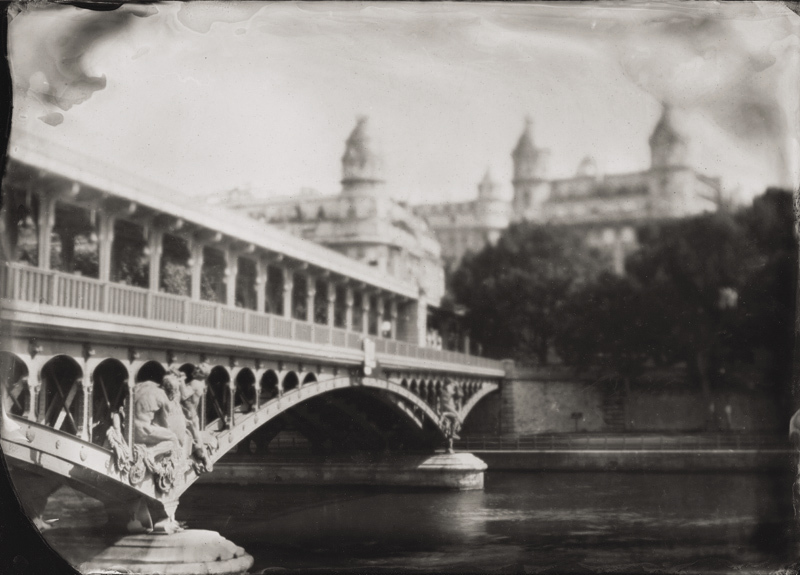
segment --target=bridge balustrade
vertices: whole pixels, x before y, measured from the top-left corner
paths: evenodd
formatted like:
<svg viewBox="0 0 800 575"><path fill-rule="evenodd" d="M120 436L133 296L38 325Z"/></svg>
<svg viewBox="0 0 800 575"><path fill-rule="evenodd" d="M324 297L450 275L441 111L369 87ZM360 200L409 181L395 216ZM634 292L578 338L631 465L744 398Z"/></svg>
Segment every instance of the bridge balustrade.
<svg viewBox="0 0 800 575"><path fill-rule="evenodd" d="M99 313L152 320L160 322L272 337L352 349L361 349L363 334L226 305L204 301L196 301L184 296L152 291L142 288L98 280L51 270L43 270L23 264L8 262L4 268L3 297L12 300ZM377 353L472 366L502 369L501 362L451 351L419 347L407 342L375 337Z"/></svg>

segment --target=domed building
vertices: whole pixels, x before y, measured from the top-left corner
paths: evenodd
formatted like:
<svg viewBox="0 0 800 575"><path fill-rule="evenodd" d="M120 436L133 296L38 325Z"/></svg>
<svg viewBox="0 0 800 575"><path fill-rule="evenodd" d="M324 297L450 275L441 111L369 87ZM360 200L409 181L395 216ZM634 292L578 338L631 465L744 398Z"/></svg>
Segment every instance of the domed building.
<svg viewBox="0 0 800 575"><path fill-rule="evenodd" d="M688 164L688 139L676 125L674 112L670 106L665 106L650 138L651 164L649 169L638 172L608 175L601 174L593 158L583 158L573 177L558 179L549 178L547 172L548 150L537 147L534 142L532 123L529 118L511 155L513 160L512 199L503 206L498 194L496 202L485 203L482 190L475 202L417 206L417 213L424 216L440 240L444 259L451 265L455 264L466 251L476 251L495 239L510 221L524 220L578 228L585 232L588 243L610 253L615 272L623 273L625 256L637 246L635 227L642 222L682 217L717 209L722 201L719 179L702 176Z"/></svg>
<svg viewBox="0 0 800 575"><path fill-rule="evenodd" d="M479 251L486 243L494 244L508 226L511 219L511 204L503 196L501 188L493 179L488 168L478 187L477 199L471 201L455 203L419 205L414 207L415 213L422 217L435 232L441 246L442 256L447 267L455 266L466 251Z"/></svg>
<svg viewBox="0 0 800 575"><path fill-rule="evenodd" d="M361 116L347 139L342 159L341 193L332 197L309 193L287 198L260 198L235 190L209 198L210 203L220 203L229 208L288 231L303 238L323 245L376 268L390 276L415 281L425 302L437 306L444 294L444 274L439 243L425 221L391 196L388 191L384 173L384 161L367 117Z"/></svg>

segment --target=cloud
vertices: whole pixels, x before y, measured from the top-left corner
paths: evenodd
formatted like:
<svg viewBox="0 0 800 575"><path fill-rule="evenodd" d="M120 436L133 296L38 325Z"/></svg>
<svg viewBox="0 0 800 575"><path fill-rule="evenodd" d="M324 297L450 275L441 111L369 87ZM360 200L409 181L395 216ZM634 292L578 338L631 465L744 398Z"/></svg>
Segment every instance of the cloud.
<svg viewBox="0 0 800 575"><path fill-rule="evenodd" d="M86 57L100 41L117 34L129 26L133 19L149 16L158 12L157 7L146 5L124 5L111 12L105 11L100 12L60 6L39 7L26 3L20 13L16 14L9 25L9 52L15 88L32 96L47 106L65 111L88 100L93 93L106 87L106 75L93 75L87 70ZM53 126L60 123L52 111L41 119ZM31 13L36 12L38 17L32 18L23 12Z"/></svg>
<svg viewBox="0 0 800 575"><path fill-rule="evenodd" d="M658 100L672 104L687 111L702 113L731 138L758 150L759 154L772 158L781 177L788 182L797 179L790 172L786 144L793 127L789 122L789 115L798 111L796 96L787 98L781 83L788 77L797 78L797 71L791 68L797 64L797 17L789 13L755 14L752 5L742 4L738 13L727 10L725 18L704 11L680 12L639 22L634 26L619 24L613 29L617 38L614 42L620 65L631 80Z"/></svg>

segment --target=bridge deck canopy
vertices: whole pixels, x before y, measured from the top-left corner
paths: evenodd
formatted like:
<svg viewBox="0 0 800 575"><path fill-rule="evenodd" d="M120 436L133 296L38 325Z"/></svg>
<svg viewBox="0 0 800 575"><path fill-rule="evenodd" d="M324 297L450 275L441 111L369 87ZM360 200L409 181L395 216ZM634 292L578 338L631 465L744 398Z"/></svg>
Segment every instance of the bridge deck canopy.
<svg viewBox="0 0 800 575"><path fill-rule="evenodd" d="M164 215L185 222L201 230L219 233L244 245L250 245L269 253L280 255L303 264L409 299L418 299L418 288L410 283L388 278L365 265L327 248L289 234L262 222L216 207L212 210L192 202L188 196L183 203L172 199L184 196L178 192L106 164L27 133L17 130L9 148L9 159L95 190L99 196L116 198L131 202L157 215Z"/></svg>

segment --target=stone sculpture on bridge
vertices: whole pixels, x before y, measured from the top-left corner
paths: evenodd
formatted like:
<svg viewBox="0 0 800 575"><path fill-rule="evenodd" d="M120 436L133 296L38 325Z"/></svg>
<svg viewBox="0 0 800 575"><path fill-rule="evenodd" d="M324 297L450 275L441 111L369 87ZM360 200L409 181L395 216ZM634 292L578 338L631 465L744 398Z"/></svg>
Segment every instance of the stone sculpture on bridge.
<svg viewBox="0 0 800 575"><path fill-rule="evenodd" d="M174 369L165 375L160 385L152 381L136 383L133 392L133 447L130 453L126 447L119 416L115 414L113 426L108 431L107 439L115 455L115 462L120 474L126 474L131 485L138 485L144 480L147 470L153 475L155 484L159 491L168 493L190 464L198 474L213 470L208 451L215 448L215 440L209 437L201 430L197 410L204 388L204 369L200 367L195 370L192 383L186 384L184 373Z"/></svg>
<svg viewBox="0 0 800 575"><path fill-rule="evenodd" d="M458 387L449 377L446 381L441 393L439 410L441 415L442 427L447 443L447 451L453 453L453 443L454 439L459 439L458 433L461 427L462 421L460 416L458 403L460 399L460 391Z"/></svg>

